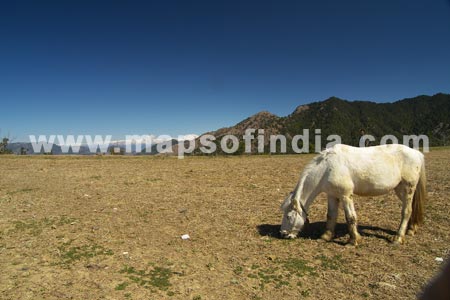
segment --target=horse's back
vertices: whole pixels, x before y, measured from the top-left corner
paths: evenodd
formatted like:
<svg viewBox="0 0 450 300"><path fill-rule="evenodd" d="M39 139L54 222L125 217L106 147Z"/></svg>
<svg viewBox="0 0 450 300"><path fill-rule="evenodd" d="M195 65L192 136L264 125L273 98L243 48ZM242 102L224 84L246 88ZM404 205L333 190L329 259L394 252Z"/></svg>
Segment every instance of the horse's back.
<svg viewBox="0 0 450 300"><path fill-rule="evenodd" d="M384 194L395 188L402 180L414 182L418 177L423 156L419 151L410 148L403 145L392 144L362 148L339 144L323 152L329 166L329 181L338 190L343 190L360 195L379 195Z"/></svg>
<svg viewBox="0 0 450 300"><path fill-rule="evenodd" d="M419 151L404 145L398 144L391 144L366 147L357 147L341 144L337 144L332 147L327 149L322 153L326 155L329 154L334 154L347 159L350 161L355 161L362 160L361 162L366 161L381 162L379 161L394 159L399 163L406 162L417 164L422 162L423 158L423 154Z"/></svg>

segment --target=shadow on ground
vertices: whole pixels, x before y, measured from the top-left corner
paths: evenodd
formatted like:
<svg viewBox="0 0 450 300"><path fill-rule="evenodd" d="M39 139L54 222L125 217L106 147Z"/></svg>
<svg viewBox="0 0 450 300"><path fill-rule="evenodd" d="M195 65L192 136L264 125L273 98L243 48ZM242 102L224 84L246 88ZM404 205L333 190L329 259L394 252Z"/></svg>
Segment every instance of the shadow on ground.
<svg viewBox="0 0 450 300"><path fill-rule="evenodd" d="M358 230L361 235L367 237L373 237L390 241L390 237L397 233L393 230L381 228L376 226L358 225ZM309 223L302 231L299 235L299 238L304 238L311 239L315 240L320 239L321 234L325 231L326 222L316 222L312 223ZM261 236L268 236L276 238L281 239L280 230L280 224L262 224L257 226L257 230ZM335 239L343 237L348 234L347 224L340 223L336 225L335 235ZM342 244L342 242L334 241L339 244Z"/></svg>

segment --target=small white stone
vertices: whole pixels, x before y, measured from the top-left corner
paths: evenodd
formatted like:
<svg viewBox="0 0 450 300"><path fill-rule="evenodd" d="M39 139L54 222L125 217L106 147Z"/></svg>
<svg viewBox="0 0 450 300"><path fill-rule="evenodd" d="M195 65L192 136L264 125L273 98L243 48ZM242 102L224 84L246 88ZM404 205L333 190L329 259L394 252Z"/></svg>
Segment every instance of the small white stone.
<svg viewBox="0 0 450 300"><path fill-rule="evenodd" d="M440 263L444 261L445 260L441 257L437 257L436 256L435 261Z"/></svg>
<svg viewBox="0 0 450 300"><path fill-rule="evenodd" d="M181 239L186 240L190 239L190 238L189 234L183 234L181 237Z"/></svg>

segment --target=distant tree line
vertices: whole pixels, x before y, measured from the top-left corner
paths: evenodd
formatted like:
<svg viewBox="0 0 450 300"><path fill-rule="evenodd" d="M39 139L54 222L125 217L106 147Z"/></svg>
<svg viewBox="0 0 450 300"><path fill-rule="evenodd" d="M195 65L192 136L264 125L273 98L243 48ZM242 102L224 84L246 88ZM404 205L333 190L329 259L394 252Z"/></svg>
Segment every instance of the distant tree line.
<svg viewBox="0 0 450 300"><path fill-rule="evenodd" d="M3 138L2 139L0 143L0 154L10 154L13 152L7 148L8 142L9 144L9 139L5 137Z"/></svg>

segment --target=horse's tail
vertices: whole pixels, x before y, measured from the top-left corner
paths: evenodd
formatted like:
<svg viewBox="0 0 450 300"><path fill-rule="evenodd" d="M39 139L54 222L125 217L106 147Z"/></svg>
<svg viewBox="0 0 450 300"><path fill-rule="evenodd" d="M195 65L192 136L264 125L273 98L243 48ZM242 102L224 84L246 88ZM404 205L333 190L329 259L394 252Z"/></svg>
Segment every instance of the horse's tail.
<svg viewBox="0 0 450 300"><path fill-rule="evenodd" d="M410 220L410 225L419 225L423 223L424 215L424 205L426 198L427 194L426 185L426 180L425 161L422 156L422 162L419 180L417 184L415 192L413 197L412 208L412 212Z"/></svg>

